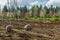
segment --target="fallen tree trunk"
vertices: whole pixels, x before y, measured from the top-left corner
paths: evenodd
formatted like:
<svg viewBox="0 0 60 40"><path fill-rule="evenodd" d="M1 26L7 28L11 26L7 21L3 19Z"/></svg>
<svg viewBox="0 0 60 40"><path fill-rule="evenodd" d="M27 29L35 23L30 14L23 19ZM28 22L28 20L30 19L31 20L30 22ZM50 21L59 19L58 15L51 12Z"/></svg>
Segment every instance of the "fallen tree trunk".
<svg viewBox="0 0 60 40"><path fill-rule="evenodd" d="M22 30L12 29L17 33L22 33L23 35L23 33L35 36L39 37L43 36L41 37L51 38L55 38L47 35L34 32Z"/></svg>

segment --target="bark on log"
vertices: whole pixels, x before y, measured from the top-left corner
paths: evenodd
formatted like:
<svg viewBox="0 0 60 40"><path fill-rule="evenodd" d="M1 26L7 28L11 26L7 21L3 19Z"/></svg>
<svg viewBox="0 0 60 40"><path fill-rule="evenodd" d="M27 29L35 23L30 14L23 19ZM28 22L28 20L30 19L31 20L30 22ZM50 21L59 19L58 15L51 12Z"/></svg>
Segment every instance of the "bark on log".
<svg viewBox="0 0 60 40"><path fill-rule="evenodd" d="M47 35L34 32L22 30L13 29L13 31L15 31L17 33L22 33L23 35L23 33L36 36L40 36L48 38L55 38Z"/></svg>

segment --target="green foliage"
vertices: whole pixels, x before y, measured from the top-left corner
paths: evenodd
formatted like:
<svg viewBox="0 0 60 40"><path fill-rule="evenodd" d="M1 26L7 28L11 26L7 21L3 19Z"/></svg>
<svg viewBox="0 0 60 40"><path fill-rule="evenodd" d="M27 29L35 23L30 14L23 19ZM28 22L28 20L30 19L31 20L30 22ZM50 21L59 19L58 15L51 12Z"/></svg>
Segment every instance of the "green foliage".
<svg viewBox="0 0 60 40"><path fill-rule="evenodd" d="M8 12L7 6L5 5L3 9L3 12Z"/></svg>
<svg viewBox="0 0 60 40"><path fill-rule="evenodd" d="M28 11L27 6L23 6L25 7L20 7L20 11L25 13L26 12Z"/></svg>
<svg viewBox="0 0 60 40"><path fill-rule="evenodd" d="M39 9L41 10L42 9L42 5L40 5Z"/></svg>
<svg viewBox="0 0 60 40"><path fill-rule="evenodd" d="M4 17L0 15L0 19L2 19Z"/></svg>
<svg viewBox="0 0 60 40"><path fill-rule="evenodd" d="M52 15L50 15L50 10L53 10L57 13L60 11L60 8L59 7L53 8L53 5L52 4L50 8L48 8L46 6L43 8L41 4L40 7L39 7L36 5L32 7L30 10L27 8L27 6L24 6L24 7L20 7L21 8L17 7L17 9L14 8L14 7L11 7L11 9L10 8L7 8L6 4L3 9L4 12L10 12L11 11L11 12L15 12L15 18L18 19L18 16L19 16L19 19L21 17L22 19L26 19L27 20L27 19L32 19L32 20L51 20L52 21L60 20L59 16L56 16L54 15L52 16ZM31 16L25 16L25 17L23 17L24 16L24 13L29 12L29 13L32 13L30 14ZM40 16L39 17L36 16L37 14L36 13L38 13L38 8L40 12ZM3 18L8 18L8 19L12 17L3 17ZM18 14L18 11L20 11L20 14ZM46 15L44 14L46 10ZM1 16L0 17L1 18ZM23 14L22 14L23 13ZM18 15L17 14L18 14ZM23 16L22 15L23 15Z"/></svg>
<svg viewBox="0 0 60 40"><path fill-rule="evenodd" d="M45 14L47 15L44 17L49 18L51 17L50 14Z"/></svg>
<svg viewBox="0 0 60 40"><path fill-rule="evenodd" d="M59 17L54 15L50 18L51 21L55 21L59 20Z"/></svg>
<svg viewBox="0 0 60 40"><path fill-rule="evenodd" d="M17 10L20 10L19 6L18 8L17 6Z"/></svg>
<svg viewBox="0 0 60 40"><path fill-rule="evenodd" d="M30 18L33 20L36 20L36 18L34 17Z"/></svg>
<svg viewBox="0 0 60 40"><path fill-rule="evenodd" d="M24 12L27 12L27 7L25 5L23 8Z"/></svg>
<svg viewBox="0 0 60 40"><path fill-rule="evenodd" d="M39 17L37 18L35 19L37 20L43 20L44 18Z"/></svg>
<svg viewBox="0 0 60 40"><path fill-rule="evenodd" d="M25 16L24 19L28 20L29 18L30 20L30 16Z"/></svg>

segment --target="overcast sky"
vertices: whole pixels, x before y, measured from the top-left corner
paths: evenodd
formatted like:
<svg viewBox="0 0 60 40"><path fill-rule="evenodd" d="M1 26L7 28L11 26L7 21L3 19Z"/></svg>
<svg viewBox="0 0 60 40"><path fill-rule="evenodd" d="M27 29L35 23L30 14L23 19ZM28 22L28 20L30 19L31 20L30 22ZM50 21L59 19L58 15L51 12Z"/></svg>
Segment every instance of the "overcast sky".
<svg viewBox="0 0 60 40"><path fill-rule="evenodd" d="M49 7L50 5L59 6L60 8L60 0L17 0L18 7L19 6L24 6L25 5L30 6L30 7L34 5L38 5L42 4L44 7L45 5ZM3 7L5 5L7 5L7 0L0 0L0 6ZM10 0L10 3L14 2L12 1L14 0Z"/></svg>

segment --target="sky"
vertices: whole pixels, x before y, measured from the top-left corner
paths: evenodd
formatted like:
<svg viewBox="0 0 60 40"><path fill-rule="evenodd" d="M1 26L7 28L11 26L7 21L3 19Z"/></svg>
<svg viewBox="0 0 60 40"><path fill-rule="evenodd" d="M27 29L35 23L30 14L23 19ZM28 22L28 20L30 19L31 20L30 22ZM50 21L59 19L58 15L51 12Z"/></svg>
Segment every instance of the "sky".
<svg viewBox="0 0 60 40"><path fill-rule="evenodd" d="M42 4L44 6L50 7L50 5L52 5L60 7L60 0L18 0L16 1L18 6L24 6L25 5L29 7L30 8L34 5L38 5ZM8 5L7 2L7 0L0 0L0 5L2 9L4 5ZM13 0L10 0L10 4L13 5L14 5Z"/></svg>

